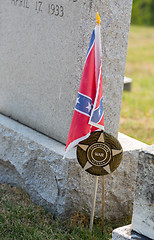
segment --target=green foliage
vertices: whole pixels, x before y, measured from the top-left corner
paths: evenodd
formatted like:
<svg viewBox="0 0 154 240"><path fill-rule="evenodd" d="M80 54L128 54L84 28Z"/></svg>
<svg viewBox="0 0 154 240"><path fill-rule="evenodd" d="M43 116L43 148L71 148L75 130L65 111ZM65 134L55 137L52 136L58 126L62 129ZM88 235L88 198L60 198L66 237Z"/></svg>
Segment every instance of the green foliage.
<svg viewBox="0 0 154 240"><path fill-rule="evenodd" d="M68 219L64 220L58 219L54 220L52 214L46 211L43 207L35 205L30 201L28 194L24 193L21 189L4 184L0 184L0 239L5 240L64 240L104 240L111 240L111 234L113 229L127 224L131 221L129 217L126 217L123 219L112 221L105 221L105 229L103 237L101 231L101 219L95 219L94 224L93 233L89 233L89 218L85 215L78 213L75 214Z"/></svg>
<svg viewBox="0 0 154 240"><path fill-rule="evenodd" d="M132 17L131 22L132 24L141 25L154 25L154 1L152 0L133 0Z"/></svg>

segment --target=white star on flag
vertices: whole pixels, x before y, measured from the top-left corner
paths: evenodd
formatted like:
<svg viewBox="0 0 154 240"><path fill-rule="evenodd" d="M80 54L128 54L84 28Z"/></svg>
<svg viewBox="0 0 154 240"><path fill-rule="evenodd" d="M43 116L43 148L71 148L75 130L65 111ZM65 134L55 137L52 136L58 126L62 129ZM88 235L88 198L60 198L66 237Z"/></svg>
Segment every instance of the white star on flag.
<svg viewBox="0 0 154 240"><path fill-rule="evenodd" d="M78 97L76 101L76 105L77 104L79 103L80 105L80 100L79 102L80 97Z"/></svg>
<svg viewBox="0 0 154 240"><path fill-rule="evenodd" d="M89 113L91 109L91 107L92 107L90 103L88 101L88 106L86 107L88 110Z"/></svg>

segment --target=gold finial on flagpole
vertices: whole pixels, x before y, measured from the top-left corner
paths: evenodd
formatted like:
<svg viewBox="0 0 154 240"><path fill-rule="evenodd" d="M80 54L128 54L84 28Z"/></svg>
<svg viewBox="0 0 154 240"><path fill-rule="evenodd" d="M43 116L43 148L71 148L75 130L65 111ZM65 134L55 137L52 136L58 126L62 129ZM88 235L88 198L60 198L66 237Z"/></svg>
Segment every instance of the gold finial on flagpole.
<svg viewBox="0 0 154 240"><path fill-rule="evenodd" d="M96 21L97 25L100 25L101 21L100 17L97 11L96 17Z"/></svg>

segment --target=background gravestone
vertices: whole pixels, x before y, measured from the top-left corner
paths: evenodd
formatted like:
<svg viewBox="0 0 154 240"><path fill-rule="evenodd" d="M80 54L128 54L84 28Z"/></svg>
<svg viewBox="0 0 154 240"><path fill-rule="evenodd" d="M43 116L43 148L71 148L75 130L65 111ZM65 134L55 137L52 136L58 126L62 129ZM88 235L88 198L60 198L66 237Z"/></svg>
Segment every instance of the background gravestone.
<svg viewBox="0 0 154 240"><path fill-rule="evenodd" d="M153 234L154 230L153 213L153 175L154 165L153 167L154 159L154 145L149 146L143 148L143 149L139 151L138 158L138 166L136 181L136 187L134 201L133 213L132 220L132 224L121 227L113 230L112 235L112 240L129 240L127 239L136 240L152 240L154 235Z"/></svg>
<svg viewBox="0 0 154 240"><path fill-rule="evenodd" d="M154 162L154 145L151 145L143 151L144 150L140 151L139 156L138 168L136 184L135 198L134 205L132 221L132 229L136 231L138 233L146 236L150 238L151 239L153 239L154 234L154 228L153 215L154 211L153 196L154 186L153 182Z"/></svg>
<svg viewBox="0 0 154 240"><path fill-rule="evenodd" d="M133 0L114 0L97 1L87 0L83 1L75 0L44 0L40 1L32 0L0 0L0 19L1 23L0 28L0 60L0 94L0 112L63 143L67 142L66 141L72 117L83 68L87 49L92 31L96 24L95 20L97 10L102 20L101 26L102 28L103 70L104 92L105 129L107 132L116 136L118 131L119 123L125 65L132 1Z"/></svg>

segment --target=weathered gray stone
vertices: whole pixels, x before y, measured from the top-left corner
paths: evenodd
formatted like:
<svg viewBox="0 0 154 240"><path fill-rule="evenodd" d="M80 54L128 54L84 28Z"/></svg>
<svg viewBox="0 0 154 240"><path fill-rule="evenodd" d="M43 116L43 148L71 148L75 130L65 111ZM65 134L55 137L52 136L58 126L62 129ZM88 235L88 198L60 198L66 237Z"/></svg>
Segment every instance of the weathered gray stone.
<svg viewBox="0 0 154 240"><path fill-rule="evenodd" d="M0 63L0 112L22 123L59 141L65 143L66 141L72 117L88 45L92 31L95 26L95 20L97 10L102 20L102 32L103 66L104 96L104 101L105 121L106 131L116 136L118 131L119 123L125 66L132 0L107 0L103 1L97 0L93 1L89 0L79 1L70 0L51 2L47 0L40 1L32 0L21 1L13 0L1 0L0 5L1 22L0 31L1 40L0 43L0 59L4 59ZM55 6L55 11L52 15L51 4L53 9Z"/></svg>
<svg viewBox="0 0 154 240"><path fill-rule="evenodd" d="M75 149L69 152L66 159L62 159L64 154L64 145L48 137L33 130L2 115L0 115L0 182L4 182L20 186L28 192L32 200L40 204L44 205L51 210L53 214L63 215L69 212L77 210L83 210L90 213L94 187L93 187L95 177L82 170L76 159ZM134 192L139 148L145 148L147 145L124 135L125 134L119 134L119 139L124 150L123 160L117 170L113 174L105 176L105 213L108 218L124 216L132 213L132 206L134 199ZM96 212L95 216L101 216L101 200L102 196L101 189L101 176L99 182L96 206Z"/></svg>
<svg viewBox="0 0 154 240"><path fill-rule="evenodd" d="M153 194L154 190L153 178L154 166L154 145L153 145L151 146L150 146L146 149L140 151L139 156L138 168L136 184L135 198L133 214L132 222L132 226L133 230L152 239L153 239L154 235L154 223L153 219L154 215Z"/></svg>
<svg viewBox="0 0 154 240"><path fill-rule="evenodd" d="M112 240L127 240L131 239L131 225L127 225L122 227L121 227L114 230L113 229L112 236Z"/></svg>
<svg viewBox="0 0 154 240"><path fill-rule="evenodd" d="M132 224L121 227L118 228L113 230L112 235L112 240L130 240L128 239L135 240L151 240L151 239L134 231L132 229L132 225L130 225Z"/></svg>

